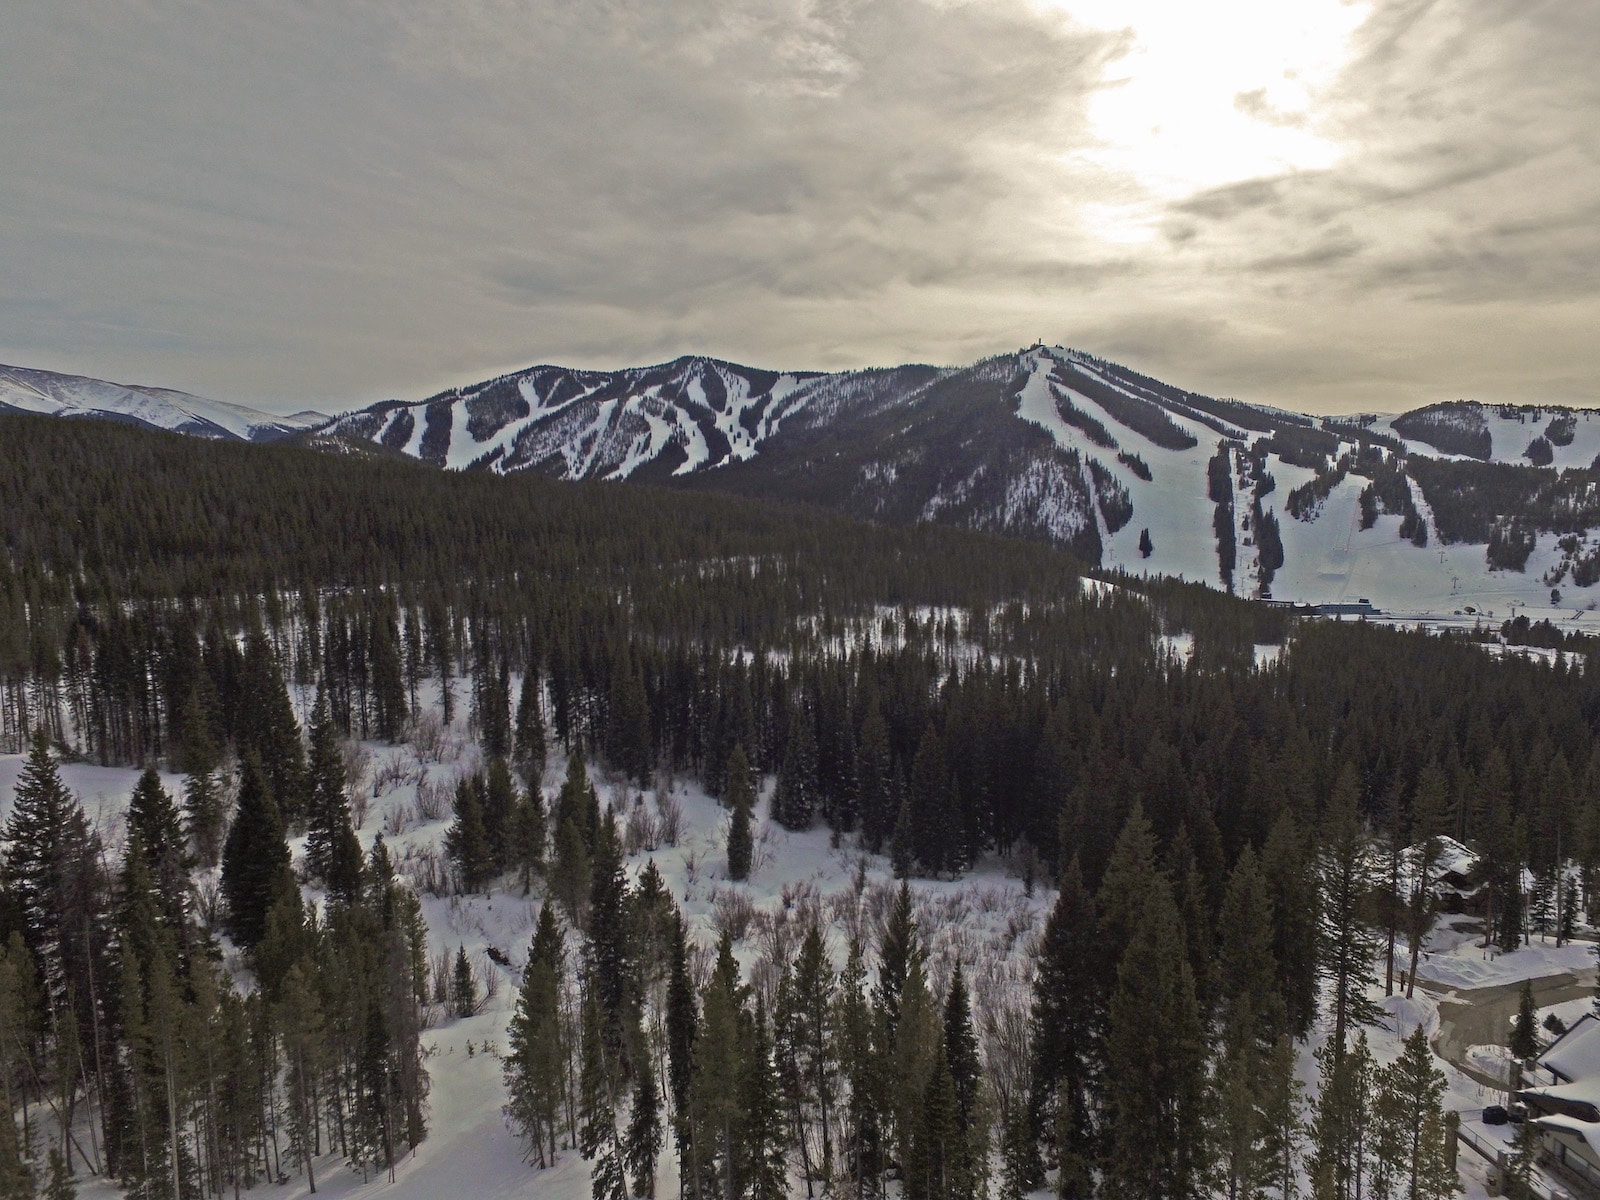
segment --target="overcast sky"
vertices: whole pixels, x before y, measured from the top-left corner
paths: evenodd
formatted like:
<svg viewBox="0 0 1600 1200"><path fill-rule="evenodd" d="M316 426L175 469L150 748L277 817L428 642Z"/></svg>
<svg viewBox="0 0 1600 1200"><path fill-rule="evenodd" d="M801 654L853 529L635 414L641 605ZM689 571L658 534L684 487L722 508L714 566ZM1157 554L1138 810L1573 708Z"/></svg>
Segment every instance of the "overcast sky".
<svg viewBox="0 0 1600 1200"><path fill-rule="evenodd" d="M1600 24L1592 0L665 0L258 0L236 5L204 0L54 1L0 5L0 361L173 387L269 408L343 408L390 396L409 398L537 362L620 367L702 352L782 369L969 360L1043 339L1097 352L1196 390L1321 411L1395 409L1448 397L1600 403Z"/></svg>

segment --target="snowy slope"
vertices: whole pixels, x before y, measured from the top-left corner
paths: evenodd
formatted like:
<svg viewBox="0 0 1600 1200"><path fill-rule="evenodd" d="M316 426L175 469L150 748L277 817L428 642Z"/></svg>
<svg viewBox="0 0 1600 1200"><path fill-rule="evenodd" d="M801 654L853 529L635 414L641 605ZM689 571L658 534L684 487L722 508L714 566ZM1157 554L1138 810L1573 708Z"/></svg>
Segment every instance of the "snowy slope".
<svg viewBox="0 0 1600 1200"><path fill-rule="evenodd" d="M95 379L0 364L0 410L69 417L94 417L123 421L142 426L222 440L270 441L326 424L328 417L309 410L289 416L269 414L227 402L213 401L174 390L112 383Z"/></svg>
<svg viewBox="0 0 1600 1200"><path fill-rule="evenodd" d="M505 1125L501 1061L520 972L542 900L513 890L483 895L423 898L431 952L465 950L482 978L494 977L498 992L475 1018L442 1020L423 1035L431 1086L428 1138L398 1165L394 1182L381 1178L365 1184L332 1153L317 1162L317 1196L422 1200L448 1196L487 1200L532 1196L556 1200L590 1200L590 1165L566 1148L556 1168L539 1171L524 1160L522 1146ZM681 809L684 830L675 844L636 850L625 861L631 877L652 860L687 918L692 939L703 948L714 945L724 915L745 904L755 916L734 945L743 976L770 984L773 960L811 913L821 920L835 965L841 965L853 923L875 926L895 885L886 859L831 846L827 829L791 834L768 822L759 822L752 878L737 885L724 879L726 812L693 783L678 782L667 797L651 789L638 800L652 814L666 801ZM956 960L964 964L976 1012L1028 1011L1034 947L1056 894L1044 884L1031 897L998 860L989 859L958 881L913 880L918 925L925 939L933 992L943 993ZM1588 942L1560 950L1538 943L1489 959L1445 917L1427 937L1423 985L1412 1000L1383 996L1381 958L1371 965L1367 992L1385 1014L1367 1033L1380 1064L1397 1058L1403 1038L1419 1024L1436 1036L1443 1003L1470 997L1469 989L1580 968L1589 961ZM421 821L417 815L418 776L446 785L480 761L462 721L440 761L420 759L412 746L365 745L374 766L394 764L403 781L378 788L360 829L364 844L382 830L403 875L440 848L447 820ZM138 771L70 763L61 772L114 855L124 842L123 817ZM1483 1106L1501 1099L1440 1058L1449 1083L1444 1105L1474 1119ZM1324 1015L1301 1050L1297 1073L1314 1099L1319 1078L1315 1052L1328 1040L1330 1020ZM658 1200L679 1200L678 1172L669 1137L658 1170ZM303 1174L281 1183L264 1182L245 1195L299 1200L309 1193ZM637 790L595 773L601 802L629 812ZM0 823L9 812L21 757L0 755ZM1464 1153L1461 1160L1467 1197L1483 1197L1481 1165ZM103 1180L79 1179L82 1200L108 1200L123 1193ZM495 967L485 955L489 946L508 952L512 968ZM547 799L559 788L559 771L552 768L543 782ZM790 1196L805 1196L805 1186L792 1174ZM309 697L297 689L296 705L303 719ZM182 788L179 776L162 776L169 791ZM437 701L435 685L424 687L425 703ZM1397 950L1402 965L1410 953L1403 939Z"/></svg>

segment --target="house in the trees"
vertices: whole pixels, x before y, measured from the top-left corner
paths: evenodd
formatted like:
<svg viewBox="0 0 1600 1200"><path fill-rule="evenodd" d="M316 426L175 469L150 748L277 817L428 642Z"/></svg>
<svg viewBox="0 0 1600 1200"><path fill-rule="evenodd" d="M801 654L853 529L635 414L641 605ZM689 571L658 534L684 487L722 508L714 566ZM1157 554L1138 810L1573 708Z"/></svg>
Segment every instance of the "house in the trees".
<svg viewBox="0 0 1600 1200"><path fill-rule="evenodd" d="M1574 1196L1600 1200L1600 1019L1586 1013L1538 1058L1532 1077L1537 1083L1518 1092L1516 1097L1528 1108L1528 1116L1538 1133L1541 1166L1561 1179Z"/></svg>

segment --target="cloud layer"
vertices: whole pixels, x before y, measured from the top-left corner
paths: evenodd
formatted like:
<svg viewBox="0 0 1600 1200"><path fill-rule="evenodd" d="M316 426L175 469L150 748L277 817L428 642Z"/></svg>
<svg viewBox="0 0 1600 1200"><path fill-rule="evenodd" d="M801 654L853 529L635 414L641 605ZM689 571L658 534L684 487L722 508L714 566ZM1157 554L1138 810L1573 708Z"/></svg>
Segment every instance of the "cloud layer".
<svg viewBox="0 0 1600 1200"><path fill-rule="evenodd" d="M289 409L409 396L536 361L625 366L694 350L782 368L961 360L1043 339L1082 346L1198 389L1314 409L1393 408L1450 396L1595 403L1600 351L1600 26L1583 0L1510 6L1483 0L1375 0L1301 108L1280 107L1281 78L1240 77L1230 113L1269 137L1314 137L1334 151L1315 166L1278 165L1216 186L1175 186L1158 157L1227 160L1231 144L1108 146L1098 104L1184 66L1143 53L1159 4L1122 30L1067 0L1058 10L1016 0L658 0L262 3L245 6L149 0L126 5L13 5L0 22L0 358Z"/></svg>

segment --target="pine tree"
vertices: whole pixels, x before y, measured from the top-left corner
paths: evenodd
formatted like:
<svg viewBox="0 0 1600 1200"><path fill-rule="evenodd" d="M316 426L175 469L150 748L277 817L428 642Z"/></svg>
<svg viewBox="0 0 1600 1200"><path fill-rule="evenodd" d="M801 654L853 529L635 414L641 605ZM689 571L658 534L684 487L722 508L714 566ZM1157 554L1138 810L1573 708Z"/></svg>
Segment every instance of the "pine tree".
<svg viewBox="0 0 1600 1200"><path fill-rule="evenodd" d="M728 878L734 881L742 881L748 878L752 866L753 848L751 825L754 794L747 760L742 746L736 746L729 757L724 801L731 811L727 844Z"/></svg>
<svg viewBox="0 0 1600 1200"><path fill-rule="evenodd" d="M738 1151L740 1162L736 1177L744 1194L752 1200L785 1200L787 1193L787 1174L784 1150L784 1125L777 1068L773 1060L773 1043L763 1002L758 998L740 1058L739 1098L742 1115ZM796 1136L804 1137L803 1130L796 1130Z"/></svg>
<svg viewBox="0 0 1600 1200"><path fill-rule="evenodd" d="M543 869L547 831L543 797L536 783L531 785L519 794L515 803L508 832L507 865L516 869L520 877L524 897L531 891L532 876Z"/></svg>
<svg viewBox="0 0 1600 1200"><path fill-rule="evenodd" d="M459 1018L469 1017L476 1014L478 1005L477 987L470 962L465 952L464 945L458 945L458 951L452 971L450 995L450 1002L453 1015Z"/></svg>
<svg viewBox="0 0 1600 1200"><path fill-rule="evenodd" d="M48 1178L41 1200L76 1200L77 1190L65 1157L59 1148L53 1146L48 1155Z"/></svg>
<svg viewBox="0 0 1600 1200"><path fill-rule="evenodd" d="M331 898L348 906L360 893L362 854L352 823L347 797L344 765L325 688L319 690L310 722L310 748L307 768L306 861L311 877L323 882Z"/></svg>
<svg viewBox="0 0 1600 1200"><path fill-rule="evenodd" d="M817 749L812 715L802 703L791 705L788 739L772 802L772 817L789 830L806 830L812 825L819 803Z"/></svg>
<svg viewBox="0 0 1600 1200"><path fill-rule="evenodd" d="M633 1183L633 1195L640 1200L654 1200L656 1184L656 1166L662 1143L660 1102L654 1069L646 1062L636 1073L635 1083L626 1138L624 1159Z"/></svg>
<svg viewBox="0 0 1600 1200"><path fill-rule="evenodd" d="M1283 999L1288 1030L1297 1038L1307 1037L1316 1015L1318 987L1319 907L1315 874L1307 861L1303 841L1292 813L1285 812L1275 821L1263 850L1259 867L1272 905L1274 959L1278 974L1278 992Z"/></svg>
<svg viewBox="0 0 1600 1200"><path fill-rule="evenodd" d="M296 826L304 815L304 751L279 662L266 635L257 628L246 639L235 733L236 746L241 760L255 754L285 826Z"/></svg>
<svg viewBox="0 0 1600 1200"><path fill-rule="evenodd" d="M35 1193L35 1184L31 1168L22 1150L9 1097L7 1095L3 1117L0 1121L0 1200L33 1200Z"/></svg>
<svg viewBox="0 0 1600 1200"><path fill-rule="evenodd" d="M821 1134L820 1178L826 1180L832 1175L832 1130L835 1113L834 1011L833 1004L836 981L817 921L809 924L793 969L793 1061L789 1064L802 1083L804 1094L816 1111L816 1122ZM804 1139L803 1128L795 1132Z"/></svg>
<svg viewBox="0 0 1600 1200"><path fill-rule="evenodd" d="M556 1164L558 1123L565 1094L566 1036L560 1010L560 984L564 955L561 936L551 904L542 907L518 999L509 1027L503 1073L509 1098L505 1112L512 1127L531 1142L530 1154L541 1168Z"/></svg>
<svg viewBox="0 0 1600 1200"><path fill-rule="evenodd" d="M880 942L877 1002L884 1013L888 1034L894 1036L899 1017L902 994L912 968L922 960L911 894L908 883L902 878L892 907L885 920Z"/></svg>
<svg viewBox="0 0 1600 1200"><path fill-rule="evenodd" d="M1104 1166L1105 1193L1110 1200L1136 1200L1147 1197L1189 1198L1203 1195L1208 1163L1205 1129L1205 1043L1189 966L1181 939L1181 926L1168 883L1161 877L1147 883L1147 896L1118 969L1116 990L1110 1002L1106 1040L1106 1111L1109 1139Z"/></svg>
<svg viewBox="0 0 1600 1200"><path fill-rule="evenodd" d="M1366 986L1380 946L1376 935L1367 922L1366 901L1376 882L1369 838L1357 810L1357 785L1353 768L1345 766L1324 816L1317 867L1320 907L1318 958L1320 973L1330 983L1333 1024L1331 1043L1335 1057L1343 1053L1348 1028L1376 1022L1381 1012L1366 994Z"/></svg>
<svg viewBox="0 0 1600 1200"><path fill-rule="evenodd" d="M892 830L897 813L890 801L891 762L887 726L875 695L866 710L856 748L855 785L863 843L871 853L879 853Z"/></svg>
<svg viewBox="0 0 1600 1200"><path fill-rule="evenodd" d="M688 1171L692 1195L737 1196L740 1117L741 1040L740 1030L743 1001L726 934L719 950L719 964L703 994L701 1020L695 1036L687 1118L690 1127Z"/></svg>
<svg viewBox="0 0 1600 1200"><path fill-rule="evenodd" d="M445 835L444 843L445 851L456 869L462 891L475 892L485 888L493 873L493 855L485 825L479 778L465 775L458 783L455 794L455 820Z"/></svg>
<svg viewBox="0 0 1600 1200"><path fill-rule="evenodd" d="M1436 1065L1423 1028L1420 1023L1406 1039L1400 1057L1390 1066L1378 1072L1378 1122L1384 1135L1386 1166L1393 1176L1395 1194L1408 1200L1443 1200L1460 1189L1456 1174L1448 1160L1448 1147L1441 1102L1448 1081Z"/></svg>
<svg viewBox="0 0 1600 1200"><path fill-rule="evenodd" d="M920 870L935 876L947 870L957 874L965 865L961 847L963 836L942 739L931 722L923 732L912 766L907 795L912 856Z"/></svg>
<svg viewBox="0 0 1600 1200"><path fill-rule="evenodd" d="M268 911L280 897L298 890L291 871L290 854L279 814L262 767L252 751L243 761L237 811L225 844L222 859L221 890L226 906L226 929L242 948L253 950L265 936Z"/></svg>
<svg viewBox="0 0 1600 1200"><path fill-rule="evenodd" d="M911 1140L907 1166L905 1194L907 1200L957 1200L963 1193L958 1182L962 1136L954 1086L943 1040L936 1045L927 1083L923 1091L918 1123Z"/></svg>
<svg viewBox="0 0 1600 1200"><path fill-rule="evenodd" d="M978 1042L973 1026L970 1005L962 969L958 960L953 974L944 1014L944 1044L947 1069L953 1089L958 1135L951 1161L950 1184L952 1195L960 1200L971 1200L985 1191L988 1152L987 1119L981 1110L982 1081Z"/></svg>
<svg viewBox="0 0 1600 1200"><path fill-rule="evenodd" d="M1525 980L1521 990L1518 1009L1513 1025L1509 1047L1513 1056L1526 1062L1537 1057L1540 1049L1537 1028L1536 1004L1531 980Z"/></svg>
<svg viewBox="0 0 1600 1200"><path fill-rule="evenodd" d="M543 777L547 756L547 737L542 708L541 689L538 672L530 667L523 675L520 693L515 733L514 756L518 768L531 789L536 792Z"/></svg>
<svg viewBox="0 0 1600 1200"><path fill-rule="evenodd" d="M1267 1134L1267 1150L1271 1159L1271 1178L1278 1191L1278 1200L1295 1200L1301 1151L1305 1136L1304 1117L1304 1086L1297 1076L1298 1055L1293 1039L1286 1033L1280 1035L1265 1065L1261 1093L1262 1120Z"/></svg>
<svg viewBox="0 0 1600 1200"><path fill-rule="evenodd" d="M550 894L562 904L573 923L582 927L588 924L588 895L592 879L592 866L589 848L576 820L567 819L558 826L555 847L555 857L548 881Z"/></svg>
<svg viewBox="0 0 1600 1200"><path fill-rule="evenodd" d="M578 1126L578 1146L584 1159L594 1159L602 1147L614 1139L615 1129L611 1072L606 1056L603 1027L604 1018L591 981L585 981L579 1055L580 1059Z"/></svg>
<svg viewBox="0 0 1600 1200"><path fill-rule="evenodd" d="M1348 1200L1364 1194L1375 1067L1364 1030L1344 1054L1338 1053L1332 1041L1317 1052L1321 1066L1321 1085L1311 1125L1312 1156L1310 1166L1314 1200Z"/></svg>
<svg viewBox="0 0 1600 1200"><path fill-rule="evenodd" d="M1241 852L1232 872L1217 923L1221 941L1216 973L1221 1026L1250 1034L1263 1054L1273 1046L1285 1026L1284 1005L1278 989L1278 971L1273 951L1274 935L1271 904L1265 880L1261 877L1253 849L1247 845Z"/></svg>
<svg viewBox="0 0 1600 1200"><path fill-rule="evenodd" d="M1083 968L1100 954L1100 939L1091 902L1084 888L1081 871L1074 856L1063 873L1057 900L1046 922L1035 967L1031 1016L1031 1090L1029 1098L1030 1129L1055 1143L1058 1156L1071 1153L1089 1155L1092 1134L1088 1123L1091 1089L1100 1055L1100 1035L1105 999L1097 987L1094 973ZM1050 1111L1060 1102L1068 1105L1065 1115ZM1042 1175L1042 1166L1029 1170L1031 1179Z"/></svg>
<svg viewBox="0 0 1600 1200"><path fill-rule="evenodd" d="M876 1193L883 1167L883 1125L887 1106L883 1094L887 1073L883 1065L885 1035L881 1012L874 1010L867 995L865 952L859 939L852 939L844 970L839 981L836 1018L836 1053L848 1090L844 1149L850 1180L857 1195L866 1196Z"/></svg>
<svg viewBox="0 0 1600 1200"><path fill-rule="evenodd" d="M893 1117L894 1139L900 1162L904 1165L914 1162L918 1137L922 1128L924 1104L936 1054L943 1052L943 1031L940 1015L928 987L920 956L912 961L901 995L898 1018L895 1022L888 1065L890 1108Z"/></svg>
<svg viewBox="0 0 1600 1200"><path fill-rule="evenodd" d="M149 767L141 775L131 796L127 816L130 838L136 838L158 890L164 920L183 940L187 940L188 915L189 861L185 853L186 841L176 807L162 785L154 767Z"/></svg>

